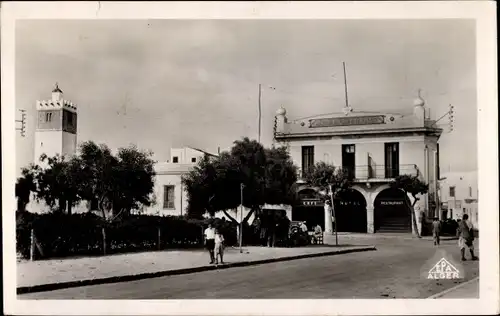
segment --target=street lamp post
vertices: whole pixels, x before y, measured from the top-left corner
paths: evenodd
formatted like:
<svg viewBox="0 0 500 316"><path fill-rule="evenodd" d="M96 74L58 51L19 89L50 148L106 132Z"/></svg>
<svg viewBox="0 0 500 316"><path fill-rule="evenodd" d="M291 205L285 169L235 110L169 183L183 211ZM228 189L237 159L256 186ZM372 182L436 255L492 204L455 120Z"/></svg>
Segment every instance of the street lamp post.
<svg viewBox="0 0 500 316"><path fill-rule="evenodd" d="M241 202L240 209L240 228L239 239L239 243L240 253L242 253L242 246L243 228L243 190L245 186L242 182L240 185L240 198Z"/></svg>
<svg viewBox="0 0 500 316"><path fill-rule="evenodd" d="M329 193L331 202L331 206L334 220L334 230L335 234L336 246L338 246L338 242L337 225L336 216L333 198L333 194L332 185L329 185Z"/></svg>

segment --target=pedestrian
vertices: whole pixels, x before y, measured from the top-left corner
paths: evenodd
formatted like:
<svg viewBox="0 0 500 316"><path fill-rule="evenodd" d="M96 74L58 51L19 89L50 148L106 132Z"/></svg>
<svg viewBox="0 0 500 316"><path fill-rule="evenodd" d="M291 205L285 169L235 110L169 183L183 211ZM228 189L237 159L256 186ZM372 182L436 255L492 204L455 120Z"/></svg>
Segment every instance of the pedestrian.
<svg viewBox="0 0 500 316"><path fill-rule="evenodd" d="M314 229L314 233L313 238L314 243L318 244L320 239L323 237L323 234L321 226L318 224L317 224Z"/></svg>
<svg viewBox="0 0 500 316"><path fill-rule="evenodd" d="M440 238L441 224L438 218L436 217L435 216L432 225L432 230L434 242L434 245L439 245L440 243Z"/></svg>
<svg viewBox="0 0 500 316"><path fill-rule="evenodd" d="M459 238L459 247L461 251L461 260L466 262L465 253L466 246L470 252L472 260L478 260L474 253L474 249L473 240L474 240L473 229L472 223L468 219L468 215L464 214L461 221L460 220L458 228Z"/></svg>
<svg viewBox="0 0 500 316"><path fill-rule="evenodd" d="M215 263L217 266L219 255L221 264L224 264L223 258L224 250L224 238L222 234L219 230L216 229L215 233L215 237L214 239L215 243L214 247L215 257Z"/></svg>
<svg viewBox="0 0 500 316"><path fill-rule="evenodd" d="M302 231L303 232L307 233L308 231L308 230L307 226L305 222L301 222L300 227Z"/></svg>
<svg viewBox="0 0 500 316"><path fill-rule="evenodd" d="M209 223L207 230L206 228L204 232L205 238L205 244L206 248L209 252L210 256L210 264L213 264L215 260L214 256L215 242L215 229L212 224L213 223Z"/></svg>

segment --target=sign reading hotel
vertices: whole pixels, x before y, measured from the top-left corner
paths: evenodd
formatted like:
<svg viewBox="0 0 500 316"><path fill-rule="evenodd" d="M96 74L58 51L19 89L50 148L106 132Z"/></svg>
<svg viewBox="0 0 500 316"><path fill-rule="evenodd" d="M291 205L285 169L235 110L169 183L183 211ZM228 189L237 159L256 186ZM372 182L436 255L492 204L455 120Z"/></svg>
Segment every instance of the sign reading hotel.
<svg viewBox="0 0 500 316"><path fill-rule="evenodd" d="M365 125L385 124L384 115L377 115L375 116L368 116L346 117L328 118L314 119L310 120L310 127L313 128L329 127L340 126Z"/></svg>

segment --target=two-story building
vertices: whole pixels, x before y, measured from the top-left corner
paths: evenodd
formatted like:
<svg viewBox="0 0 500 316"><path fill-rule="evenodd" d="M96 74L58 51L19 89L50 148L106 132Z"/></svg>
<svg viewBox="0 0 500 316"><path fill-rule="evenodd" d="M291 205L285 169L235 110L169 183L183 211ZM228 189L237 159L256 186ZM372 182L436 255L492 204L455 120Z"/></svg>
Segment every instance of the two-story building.
<svg viewBox="0 0 500 316"><path fill-rule="evenodd" d="M335 208L338 231L371 233L387 231L411 232L412 228L409 212L404 203L404 193L400 190L391 189L389 184L396 176L405 174L417 176L429 185L429 194L425 194L416 204L415 211L418 221L419 231L424 216L435 216L438 208L435 200L439 175L439 150L438 141L442 132L430 117L430 109L425 106L425 102L419 97L414 101L413 109L409 106L407 113L377 112L357 112L346 106L341 113L325 115L303 119L289 120L285 108L280 108L276 114L274 137L276 142L284 144L288 147L294 163L300 167L300 177L319 161L324 161L346 170L355 182L351 190L343 194L336 203ZM299 202L292 207L292 220L306 220L309 226L319 224L324 228L327 215L318 189L309 186L302 181L298 191ZM331 225L325 225L328 231Z"/></svg>
<svg viewBox="0 0 500 316"><path fill-rule="evenodd" d="M439 190L441 205L441 219L461 219L464 214L468 214L469 219L476 228L478 227L478 184L477 171L473 171L469 172L450 172L442 175L439 185L440 190Z"/></svg>
<svg viewBox="0 0 500 316"><path fill-rule="evenodd" d="M185 215L188 207L187 194L183 187L182 180L182 176L187 173L206 155L214 157L217 155L195 148L187 147L171 149L170 158L167 162L160 162L155 165L156 176L155 181L154 193L156 204L143 209L141 213L153 215L171 215L176 216L181 215Z"/></svg>

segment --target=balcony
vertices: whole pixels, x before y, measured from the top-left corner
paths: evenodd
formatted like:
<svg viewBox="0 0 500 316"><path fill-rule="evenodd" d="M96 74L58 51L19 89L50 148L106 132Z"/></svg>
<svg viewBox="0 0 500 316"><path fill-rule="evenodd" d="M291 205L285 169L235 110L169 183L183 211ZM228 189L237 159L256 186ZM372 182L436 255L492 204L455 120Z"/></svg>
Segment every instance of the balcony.
<svg viewBox="0 0 500 316"><path fill-rule="evenodd" d="M403 164L396 168L387 168L384 166L370 166L366 165L360 166L356 166L354 169L350 168L343 168L344 172L351 176L355 182L387 182L392 180L400 175L421 176L417 165L413 164ZM299 181L303 181L302 169L299 168L297 176Z"/></svg>

